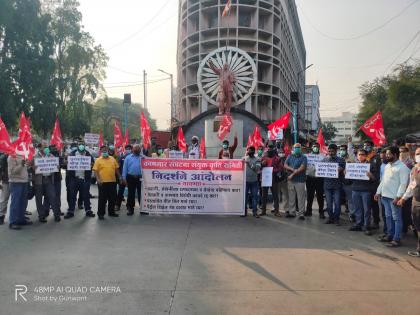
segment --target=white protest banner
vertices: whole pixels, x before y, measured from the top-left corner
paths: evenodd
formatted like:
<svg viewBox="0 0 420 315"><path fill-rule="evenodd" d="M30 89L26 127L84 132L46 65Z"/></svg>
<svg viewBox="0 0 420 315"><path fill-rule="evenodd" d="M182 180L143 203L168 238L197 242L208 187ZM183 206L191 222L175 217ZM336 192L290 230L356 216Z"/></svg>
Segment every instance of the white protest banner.
<svg viewBox="0 0 420 315"><path fill-rule="evenodd" d="M266 167L262 169L261 178L261 186L264 187L272 187L273 167Z"/></svg>
<svg viewBox="0 0 420 315"><path fill-rule="evenodd" d="M245 207L244 200L245 191L244 160L228 160L152 159L147 158L141 160L143 177L142 186L141 209L152 214L205 214L228 215L243 215Z"/></svg>
<svg viewBox="0 0 420 315"><path fill-rule="evenodd" d="M89 133L85 133L84 138L84 142L89 145L95 145L99 144L99 140L100 136L99 134Z"/></svg>
<svg viewBox="0 0 420 315"><path fill-rule="evenodd" d="M36 158L34 159L35 169L35 174L44 174L58 172L59 158L57 157L49 157L47 158Z"/></svg>
<svg viewBox="0 0 420 315"><path fill-rule="evenodd" d="M68 159L67 170L76 171L82 171L91 170L91 157L89 156L84 156L78 155L80 156L68 156Z"/></svg>
<svg viewBox="0 0 420 315"><path fill-rule="evenodd" d="M370 171L370 163L347 163L346 166L346 170L345 179L350 179L369 180L369 177L365 174Z"/></svg>
<svg viewBox="0 0 420 315"><path fill-rule="evenodd" d="M325 157L324 155L320 154L306 154L307 160L307 164L313 166L314 166L318 163L322 161Z"/></svg>
<svg viewBox="0 0 420 315"><path fill-rule="evenodd" d="M316 177L333 178L338 178L338 170L339 166L338 163L330 163L320 162L316 164L315 165L316 169L316 173L315 175Z"/></svg>
<svg viewBox="0 0 420 315"><path fill-rule="evenodd" d="M183 159L184 157L184 153L182 151L178 151L172 150L170 151L169 152L169 158L172 159Z"/></svg>

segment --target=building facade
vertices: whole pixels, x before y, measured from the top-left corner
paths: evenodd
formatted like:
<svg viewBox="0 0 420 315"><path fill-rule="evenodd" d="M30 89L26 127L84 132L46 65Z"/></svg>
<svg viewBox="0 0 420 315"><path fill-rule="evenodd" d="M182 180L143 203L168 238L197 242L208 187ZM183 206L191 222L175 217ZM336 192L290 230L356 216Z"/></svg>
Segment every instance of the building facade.
<svg viewBox="0 0 420 315"><path fill-rule="evenodd" d="M304 101L305 78L306 52L296 7L294 0L233 0L229 16L225 17L221 16L227 0L179 0L179 9L178 40L177 59L177 91L175 119L180 125L188 122L195 117L206 111L216 107L216 105L208 103L199 90L197 82L197 75L200 65L207 55L217 49L229 46L243 50L251 57L255 64L257 71L257 84L248 98L236 106L251 113L265 123L275 120L288 111L292 111L290 99L290 92L299 90L301 99L298 110L299 114L299 127L304 128Z"/></svg>
<svg viewBox="0 0 420 315"><path fill-rule="evenodd" d="M318 85L306 85L305 92L305 127L311 134L316 133L319 127L321 121L320 116L320 91Z"/></svg>
<svg viewBox="0 0 420 315"><path fill-rule="evenodd" d="M361 140L357 137L353 137L358 127L357 119L356 118L356 114L348 112L342 112L341 116L333 117L326 117L322 119L323 123L327 123L330 122L336 129L337 127L337 132L335 137L332 141L339 144L343 143L347 143L348 137L352 136L353 138L353 141L357 142Z"/></svg>

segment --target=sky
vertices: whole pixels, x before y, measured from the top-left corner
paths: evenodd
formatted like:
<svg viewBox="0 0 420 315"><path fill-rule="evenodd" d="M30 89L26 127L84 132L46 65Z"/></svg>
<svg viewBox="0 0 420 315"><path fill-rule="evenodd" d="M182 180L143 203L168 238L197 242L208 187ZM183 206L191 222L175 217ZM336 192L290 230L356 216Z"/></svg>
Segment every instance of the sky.
<svg viewBox="0 0 420 315"><path fill-rule="evenodd" d="M337 116L343 111L357 112L360 104L359 87L366 82L387 74L398 64L407 60L420 59L420 0L296 0L307 54L306 65L313 64L306 72L306 84L319 84L321 96L321 117ZM170 116L170 82L167 75L160 73L158 68L174 75L174 85L176 85L176 58L178 11L178 0L119 0L118 2L106 0L79 0L85 29L95 38L96 43L102 45L109 57L106 79L104 83L108 96L122 98L124 93L131 93L133 102L143 103L143 69L148 73L147 106L161 130L168 128Z"/></svg>

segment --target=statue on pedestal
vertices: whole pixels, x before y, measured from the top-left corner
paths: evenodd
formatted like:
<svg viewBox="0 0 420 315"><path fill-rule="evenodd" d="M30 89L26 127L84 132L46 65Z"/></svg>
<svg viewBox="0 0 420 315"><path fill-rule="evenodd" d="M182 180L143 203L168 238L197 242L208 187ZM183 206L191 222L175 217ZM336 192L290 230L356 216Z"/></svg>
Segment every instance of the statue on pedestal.
<svg viewBox="0 0 420 315"><path fill-rule="evenodd" d="M208 65L212 70L216 74L219 76L218 81L218 90L217 101L219 109L219 115L226 115L224 114L230 115L230 110L232 105L233 93L233 86L235 82L235 77L234 73L230 70L229 65L225 63L222 68L217 68L214 64L210 58Z"/></svg>

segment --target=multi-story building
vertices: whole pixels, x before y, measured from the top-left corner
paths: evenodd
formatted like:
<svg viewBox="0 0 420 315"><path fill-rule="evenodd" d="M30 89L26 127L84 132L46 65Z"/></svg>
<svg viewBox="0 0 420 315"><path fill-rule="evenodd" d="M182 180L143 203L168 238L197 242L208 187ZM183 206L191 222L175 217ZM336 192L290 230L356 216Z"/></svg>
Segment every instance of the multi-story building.
<svg viewBox="0 0 420 315"><path fill-rule="evenodd" d="M322 120L323 123L327 123L330 122L337 129L337 133L335 137L332 141L339 144L347 142L348 137L354 135L358 128L358 124L356 114L349 112L342 112L341 116L335 117L324 117ZM356 137L352 137L354 142L360 141L360 139Z"/></svg>
<svg viewBox="0 0 420 315"><path fill-rule="evenodd" d="M178 70L177 77L177 93L175 117L179 124L185 124L195 117L206 111L216 107L216 105L208 103L200 92L197 82L197 73L201 63L211 51L227 46L236 47L246 52L254 61L257 71L255 88L247 99L236 107L251 113L265 123L275 120L288 111L292 111L290 97L290 92L299 90L300 102L298 109L299 115L299 127L304 129L304 99L305 79L306 53L295 2L294 0L233 0L229 16L225 17L221 16L227 0L179 0L179 9L178 42L177 59Z"/></svg>
<svg viewBox="0 0 420 315"><path fill-rule="evenodd" d="M320 93L318 85L306 85L305 92L305 128L311 133L316 133L319 127L321 121L319 107L320 109Z"/></svg>

